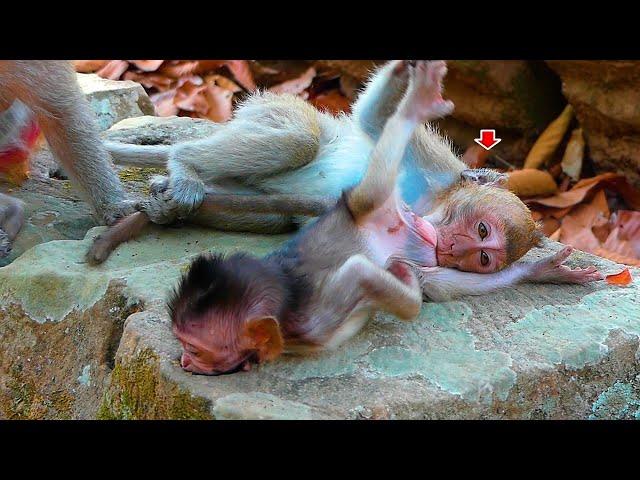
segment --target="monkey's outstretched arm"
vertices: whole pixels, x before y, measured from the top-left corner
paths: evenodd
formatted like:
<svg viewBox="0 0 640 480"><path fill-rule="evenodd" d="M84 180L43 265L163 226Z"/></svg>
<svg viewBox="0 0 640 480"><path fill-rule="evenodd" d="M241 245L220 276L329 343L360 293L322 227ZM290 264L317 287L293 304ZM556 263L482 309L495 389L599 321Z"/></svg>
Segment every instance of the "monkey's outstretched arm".
<svg viewBox="0 0 640 480"><path fill-rule="evenodd" d="M532 263L518 262L496 273L486 274L459 271L455 269L439 267L422 268L418 270L418 278L425 297L435 301L444 301L467 295L481 295L524 282L541 283L567 283L582 284L604 279L603 275L593 266L573 269L562 264L573 251L572 247L568 246L555 254Z"/></svg>
<svg viewBox="0 0 640 480"><path fill-rule="evenodd" d="M96 121L85 97L79 88L75 74L69 62L63 61L38 61L31 60L0 62L0 105L14 98L18 98L30 107L36 115L40 126L54 156L64 167L65 171L83 196L94 208L103 221L110 224L122 216L134 211L133 206L125 201L125 194L120 181L111 165L109 156L99 137Z"/></svg>
<svg viewBox="0 0 640 480"><path fill-rule="evenodd" d="M419 124L445 116L453 110L453 103L442 98L441 93L441 83L446 71L445 62L431 62L417 61L415 67L410 67L410 81L407 90L394 115L388 120L374 149L364 178L348 195L348 204L352 214L357 218L379 208L392 194L395 188L399 167L407 145L414 131Z"/></svg>
<svg viewBox="0 0 640 480"><path fill-rule="evenodd" d="M225 212L275 213L289 215L298 215L319 216L335 205L335 201L323 197L292 195L243 195L206 193L204 200L194 216ZM105 261L113 251L121 244L137 237L151 221L145 212L136 212L122 220L97 237L85 257L90 264L99 264Z"/></svg>

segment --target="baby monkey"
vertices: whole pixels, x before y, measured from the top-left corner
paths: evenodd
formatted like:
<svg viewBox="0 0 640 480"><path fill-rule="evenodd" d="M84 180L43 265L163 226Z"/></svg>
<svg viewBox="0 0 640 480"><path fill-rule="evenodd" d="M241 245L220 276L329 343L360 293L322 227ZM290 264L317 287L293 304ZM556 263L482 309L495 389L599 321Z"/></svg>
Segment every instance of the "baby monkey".
<svg viewBox="0 0 640 480"><path fill-rule="evenodd" d="M453 243L475 242L474 234L450 228L453 223L447 208L437 209L425 219L417 215L401 200L397 179L404 152L417 126L451 113L454 104L441 98L441 83L446 70L444 62L419 61L408 67L408 86L395 111L386 122L372 152L364 177L353 187L346 190L334 206L314 223L297 233L285 246L262 259L239 253L228 257L203 255L195 260L175 291L169 303L174 333L183 346L181 361L183 369L195 373L213 375L251 369L251 364L274 359L283 352L305 352L334 348L356 334L375 311L384 311L404 320L413 320L421 310L423 285L414 271L423 272L436 268ZM492 289L491 277L502 286L524 278L553 279L557 281L568 271L567 281L589 281L596 274L595 269L573 270L561 266L570 249L554 257L513 271L484 275L455 272L485 278L487 284L474 285L475 293ZM475 229L483 239L490 239L493 232L487 225L479 225L471 214L467 230ZM446 251L438 253L438 246L443 243Z"/></svg>

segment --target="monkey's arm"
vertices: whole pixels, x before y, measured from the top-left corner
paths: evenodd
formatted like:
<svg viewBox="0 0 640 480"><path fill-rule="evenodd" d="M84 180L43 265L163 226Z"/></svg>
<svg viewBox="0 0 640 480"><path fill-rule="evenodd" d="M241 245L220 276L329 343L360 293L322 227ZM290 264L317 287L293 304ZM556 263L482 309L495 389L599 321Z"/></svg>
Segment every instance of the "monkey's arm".
<svg viewBox="0 0 640 480"><path fill-rule="evenodd" d="M484 274L460 271L455 269L436 267L418 269L418 275L424 296L435 301L445 301L467 295L481 295L524 282L543 283L569 283L582 284L604 279L603 275L592 266L584 269L580 268L573 269L562 264L573 251L572 247L568 246L555 254L532 263L518 262L496 273Z"/></svg>
<svg viewBox="0 0 640 480"><path fill-rule="evenodd" d="M19 99L31 107L36 115L40 126L53 154L63 167L83 196L94 208L103 221L110 224L122 216L133 212L133 206L126 202L123 188L111 164L108 154L99 137L96 121L87 101L80 89L74 72L69 61L22 61L0 62L0 101L11 97Z"/></svg>

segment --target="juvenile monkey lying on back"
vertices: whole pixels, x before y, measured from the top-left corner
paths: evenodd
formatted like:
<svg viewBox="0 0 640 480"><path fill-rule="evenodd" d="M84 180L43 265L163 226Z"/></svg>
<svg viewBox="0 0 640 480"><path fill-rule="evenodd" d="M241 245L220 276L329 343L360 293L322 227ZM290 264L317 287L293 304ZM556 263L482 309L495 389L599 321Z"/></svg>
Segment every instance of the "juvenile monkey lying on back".
<svg viewBox="0 0 640 480"><path fill-rule="evenodd" d="M421 286L413 269L429 269L438 266L437 247L440 242L448 242L446 210L435 210L431 218L440 222L436 225L412 212L401 200L397 180L404 151L418 124L449 114L454 105L442 98L440 84L445 71L444 62L418 62L410 71L409 85L395 112L388 120L372 152L365 175L353 188L347 189L333 208L296 235L282 248L262 259L240 254L227 257L202 255L194 261L169 302L174 332L184 348L180 364L187 371L204 374L219 374L249 369L252 363L273 359L284 351L303 353L337 346L358 332L372 312L385 311L407 321L415 318L420 311L422 300ZM543 279L558 266L545 260L525 267L521 275ZM456 273L485 278L504 275L504 271L489 275ZM487 239L491 233L486 225L479 228ZM557 256L555 262L562 262L571 249ZM585 279L595 271L580 270Z"/></svg>

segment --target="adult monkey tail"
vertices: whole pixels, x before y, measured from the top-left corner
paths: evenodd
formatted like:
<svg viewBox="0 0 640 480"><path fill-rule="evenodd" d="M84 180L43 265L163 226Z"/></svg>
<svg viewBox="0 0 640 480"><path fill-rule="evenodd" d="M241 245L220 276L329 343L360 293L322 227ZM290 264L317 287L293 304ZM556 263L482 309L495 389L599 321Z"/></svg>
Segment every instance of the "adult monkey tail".
<svg viewBox="0 0 640 480"><path fill-rule="evenodd" d="M110 141L105 141L104 146L111 155L113 159L114 163L139 167L166 167L166 165L171 147L170 145L146 145L128 144Z"/></svg>

